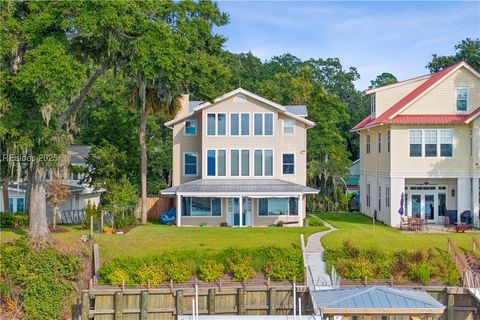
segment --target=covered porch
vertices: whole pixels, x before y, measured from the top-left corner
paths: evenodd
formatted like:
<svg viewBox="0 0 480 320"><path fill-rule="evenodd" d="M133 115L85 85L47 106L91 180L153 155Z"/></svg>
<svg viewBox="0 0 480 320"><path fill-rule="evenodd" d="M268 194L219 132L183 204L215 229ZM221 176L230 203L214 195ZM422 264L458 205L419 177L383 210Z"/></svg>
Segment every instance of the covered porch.
<svg viewBox="0 0 480 320"><path fill-rule="evenodd" d="M175 197L177 215L176 226L233 226L237 227L264 226L275 224L290 226L303 226L306 209L306 195L318 193L318 190L277 179L201 179L163 190L159 193L164 196L171 196Z"/></svg>

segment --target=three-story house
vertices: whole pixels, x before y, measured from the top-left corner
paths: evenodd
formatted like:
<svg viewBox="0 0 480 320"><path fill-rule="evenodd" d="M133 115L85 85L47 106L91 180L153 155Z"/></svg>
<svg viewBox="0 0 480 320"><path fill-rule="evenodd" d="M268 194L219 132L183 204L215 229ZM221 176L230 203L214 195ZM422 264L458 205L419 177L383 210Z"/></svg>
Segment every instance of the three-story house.
<svg viewBox="0 0 480 320"><path fill-rule="evenodd" d="M313 127L314 123L307 119L307 106L283 106L240 88L219 97L212 102L189 101L189 95L182 95L180 110L176 117L165 125L173 130L173 168L172 187L161 191L161 195L176 197L177 225L242 226L264 226L281 222L288 225L301 226L305 217L306 205L305 195L319 193L314 189L306 187L306 179L307 129Z"/></svg>

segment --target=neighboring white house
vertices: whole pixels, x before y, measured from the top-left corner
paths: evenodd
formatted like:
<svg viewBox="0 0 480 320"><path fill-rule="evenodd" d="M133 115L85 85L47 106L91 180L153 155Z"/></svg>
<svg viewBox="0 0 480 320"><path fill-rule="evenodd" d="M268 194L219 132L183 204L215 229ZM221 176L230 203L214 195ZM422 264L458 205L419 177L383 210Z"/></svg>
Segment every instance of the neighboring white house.
<svg viewBox="0 0 480 320"><path fill-rule="evenodd" d="M59 211L61 215L72 213L79 210L83 210L89 201L93 204L97 205L100 201L100 198L102 191L95 190L87 185L80 182L83 178L83 173L68 172L67 176L63 183L69 187L70 194L66 201L59 205ZM26 183L25 181L18 183L13 183L9 185L9 212L21 212L25 211ZM86 167L85 159L90 151L91 147L89 146L68 146L67 151L70 166ZM47 202L47 213L48 221L51 222L52 218L53 209ZM0 197L0 212L3 212L3 197Z"/></svg>
<svg viewBox="0 0 480 320"><path fill-rule="evenodd" d="M219 97L212 102L189 101L189 95L182 96L181 109L177 116L164 125L173 129L173 187L160 191L161 195L176 197L177 225L196 225L263 226L281 222L291 225L302 225L306 212L306 195L319 192L306 186L306 177L307 129L313 127L314 123L307 119L307 106L283 106L240 88Z"/></svg>
<svg viewBox="0 0 480 320"><path fill-rule="evenodd" d="M475 222L479 220L480 202L479 184L480 173L480 73L464 62L460 62L442 71L366 91L371 100L371 114L352 129L360 134L360 181L361 211L371 216L376 212L378 219L392 226L398 226L400 222L399 210L410 216L422 217L432 223L442 223L447 215L459 221L462 213L470 211Z"/></svg>

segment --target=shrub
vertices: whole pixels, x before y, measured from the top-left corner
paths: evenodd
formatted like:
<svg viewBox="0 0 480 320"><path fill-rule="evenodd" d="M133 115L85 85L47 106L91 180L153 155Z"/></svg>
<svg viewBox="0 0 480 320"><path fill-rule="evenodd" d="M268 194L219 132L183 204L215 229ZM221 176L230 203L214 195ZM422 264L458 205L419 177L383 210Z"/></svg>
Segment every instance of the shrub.
<svg viewBox="0 0 480 320"><path fill-rule="evenodd" d="M236 281L243 281L254 278L256 274L255 270L252 266L251 261L252 260L250 256L246 256L242 257L241 255L237 254L228 259L228 263L229 269L232 275L232 278Z"/></svg>
<svg viewBox="0 0 480 320"><path fill-rule="evenodd" d="M218 280L222 275L224 271L224 265L214 260L207 260L200 264L200 265L198 269L198 275L201 280L208 282L214 282Z"/></svg>
<svg viewBox="0 0 480 320"><path fill-rule="evenodd" d="M343 242L343 250L346 254L348 256L354 258L359 257L360 253L360 249L350 240L352 239L345 239Z"/></svg>
<svg viewBox="0 0 480 320"><path fill-rule="evenodd" d="M266 276L274 280L290 280L303 281L304 276L303 269L303 259L301 254L298 250L292 249L274 249L272 248L267 254L268 257L264 267L264 271Z"/></svg>
<svg viewBox="0 0 480 320"><path fill-rule="evenodd" d="M158 264L149 264L143 263L137 271L137 275L140 285L145 285L158 286L167 279L167 275L163 267Z"/></svg>
<svg viewBox="0 0 480 320"><path fill-rule="evenodd" d="M418 280L424 285L428 283L431 277L431 268L428 262L424 261L419 264L415 264L411 265L411 267L409 271L409 275L412 280Z"/></svg>
<svg viewBox="0 0 480 320"><path fill-rule="evenodd" d="M16 213L4 213L0 214L0 227L3 228L18 228L24 226L28 226L29 222L29 218L27 214L18 212Z"/></svg>
<svg viewBox="0 0 480 320"><path fill-rule="evenodd" d="M116 269L108 275L108 278L107 278L112 285L119 285L128 284L130 281L129 274L123 270L121 269Z"/></svg>
<svg viewBox="0 0 480 320"><path fill-rule="evenodd" d="M174 282L181 283L186 281L190 279L192 273L186 261L180 260L174 257L166 258L166 263L165 267L168 279Z"/></svg>
<svg viewBox="0 0 480 320"><path fill-rule="evenodd" d="M73 289L73 282L78 279L78 273L82 262L73 254L61 252L51 247L38 251L32 250L28 245L24 238L13 243L6 243L0 244L0 280L2 288L9 287L9 292L3 292L9 294L11 298L17 297L21 300L28 319L57 319L61 318L62 309L65 304L65 299L69 297Z"/></svg>
<svg viewBox="0 0 480 320"><path fill-rule="evenodd" d="M342 271L341 273L344 278L356 280L362 280L366 278L370 279L374 279L375 275L374 268L372 262L364 258L358 257L360 258L347 259L343 259L340 264L338 269Z"/></svg>

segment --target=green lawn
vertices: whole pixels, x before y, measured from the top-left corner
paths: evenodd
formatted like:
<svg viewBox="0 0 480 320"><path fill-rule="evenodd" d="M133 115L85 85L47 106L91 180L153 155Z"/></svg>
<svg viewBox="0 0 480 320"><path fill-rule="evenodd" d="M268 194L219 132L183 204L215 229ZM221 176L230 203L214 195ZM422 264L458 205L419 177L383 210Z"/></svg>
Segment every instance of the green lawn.
<svg viewBox="0 0 480 320"><path fill-rule="evenodd" d="M115 235L95 234L95 241L99 244L101 259L106 260L123 255L139 256L157 253L168 250L214 250L232 247L249 248L267 245L273 245L283 247L296 246L300 247L300 234L304 234L306 238L313 233L327 229L322 226L300 228L289 227L228 228L206 227L186 227L178 228L149 223L143 226L138 226L123 235ZM76 227L66 227L69 232L59 233L54 233L53 237L61 243L67 245L78 242L82 234L87 234L89 230L83 230ZM0 241L8 241L21 237L22 231L7 229L0 232Z"/></svg>
<svg viewBox="0 0 480 320"><path fill-rule="evenodd" d="M401 249L420 249L434 247L447 251L447 237L450 237L457 247L465 251L472 251L472 237L474 236L480 239L480 232L456 233L443 233L429 234L425 233L411 234L405 234L395 229L377 222L374 227L370 218L360 214L347 214L343 213L339 214L328 213L317 214L321 218L340 230L326 235L321 240L325 248L333 249L342 246L344 239L350 238L356 245L362 248L376 247L388 251L395 251Z"/></svg>

